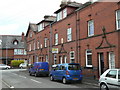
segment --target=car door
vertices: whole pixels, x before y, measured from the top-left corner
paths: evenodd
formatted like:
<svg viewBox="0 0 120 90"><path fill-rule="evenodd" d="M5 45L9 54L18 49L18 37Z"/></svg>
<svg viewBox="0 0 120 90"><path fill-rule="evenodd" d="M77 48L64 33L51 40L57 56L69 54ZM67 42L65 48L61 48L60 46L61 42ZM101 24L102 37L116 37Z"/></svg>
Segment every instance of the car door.
<svg viewBox="0 0 120 90"><path fill-rule="evenodd" d="M118 88L117 84L118 85L117 72L117 70L111 70L106 74L105 81L107 84L109 88Z"/></svg>

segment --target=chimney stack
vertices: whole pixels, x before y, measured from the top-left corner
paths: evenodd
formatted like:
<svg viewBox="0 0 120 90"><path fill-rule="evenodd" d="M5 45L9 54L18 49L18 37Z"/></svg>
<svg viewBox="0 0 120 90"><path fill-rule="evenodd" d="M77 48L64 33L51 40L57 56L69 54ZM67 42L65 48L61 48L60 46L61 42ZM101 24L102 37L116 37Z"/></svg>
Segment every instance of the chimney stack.
<svg viewBox="0 0 120 90"><path fill-rule="evenodd" d="M24 42L25 36L24 37L24 32L22 32L22 42Z"/></svg>

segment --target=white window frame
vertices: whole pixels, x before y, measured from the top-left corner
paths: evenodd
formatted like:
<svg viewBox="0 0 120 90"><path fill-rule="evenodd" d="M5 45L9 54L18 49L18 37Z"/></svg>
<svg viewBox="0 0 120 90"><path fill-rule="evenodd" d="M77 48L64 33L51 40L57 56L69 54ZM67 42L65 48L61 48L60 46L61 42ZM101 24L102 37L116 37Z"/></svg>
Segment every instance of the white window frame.
<svg viewBox="0 0 120 90"><path fill-rule="evenodd" d="M118 11L120 12L120 10L118 10L117 9L116 14L116 26L117 30L120 29L120 27L117 26L119 26L118 21L120 22L120 17L118 20Z"/></svg>
<svg viewBox="0 0 120 90"><path fill-rule="evenodd" d="M88 36L93 36L94 34L94 20L90 20L89 22L88 20ZM93 27L93 30L90 30L90 27ZM93 31L93 34L90 34L91 31Z"/></svg>
<svg viewBox="0 0 120 90"><path fill-rule="evenodd" d="M40 42L38 40L37 45L37 49L41 48L38 46L40 46Z"/></svg>
<svg viewBox="0 0 120 90"><path fill-rule="evenodd" d="M67 31L67 39L68 43L70 41L72 41L72 28L68 28ZM70 37L70 38L69 39L69 37Z"/></svg>
<svg viewBox="0 0 120 90"><path fill-rule="evenodd" d="M57 21L61 20L62 18L62 11L58 13L57 14Z"/></svg>
<svg viewBox="0 0 120 90"><path fill-rule="evenodd" d="M58 45L58 33L56 33L55 36L55 45Z"/></svg>
<svg viewBox="0 0 120 90"><path fill-rule="evenodd" d="M63 11L63 18L67 17L67 9L66 7Z"/></svg>
<svg viewBox="0 0 120 90"><path fill-rule="evenodd" d="M30 32L30 39L32 36L32 32Z"/></svg>
<svg viewBox="0 0 120 90"><path fill-rule="evenodd" d="M114 52L109 52L109 69L115 69L115 56Z"/></svg>
<svg viewBox="0 0 120 90"><path fill-rule="evenodd" d="M42 23L38 25L38 31L42 31L44 28L44 23Z"/></svg>
<svg viewBox="0 0 120 90"><path fill-rule="evenodd" d="M88 49L87 48L86 53L86 67L92 67L92 64L90 65L88 65L88 55L91 55L92 57L92 50ZM91 53L87 53L89 51L91 51ZM92 60L90 61L92 62Z"/></svg>
<svg viewBox="0 0 120 90"><path fill-rule="evenodd" d="M29 51L31 51L31 46L33 45L29 44Z"/></svg>
<svg viewBox="0 0 120 90"><path fill-rule="evenodd" d="M44 47L47 47L47 38L44 38Z"/></svg>
<svg viewBox="0 0 120 90"><path fill-rule="evenodd" d="M36 43L34 41L34 51L36 48Z"/></svg>
<svg viewBox="0 0 120 90"><path fill-rule="evenodd" d="M73 58L75 61L75 52L74 51L70 51L70 62L72 63ZM72 58L72 54L73 52L73 56Z"/></svg>

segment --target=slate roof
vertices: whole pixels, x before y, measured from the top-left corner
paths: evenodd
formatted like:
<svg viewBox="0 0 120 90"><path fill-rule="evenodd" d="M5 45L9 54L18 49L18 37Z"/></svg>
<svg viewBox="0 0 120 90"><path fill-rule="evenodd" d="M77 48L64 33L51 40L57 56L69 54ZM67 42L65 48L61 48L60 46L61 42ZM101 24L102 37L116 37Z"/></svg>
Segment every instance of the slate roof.
<svg viewBox="0 0 120 90"><path fill-rule="evenodd" d="M1 46L0 44L0 50L1 48L4 49L6 48L11 49L16 49L25 48L26 44L25 46L25 42L22 41L22 36L12 35L0 35L0 39L2 42ZM14 45L14 41L18 41L18 44L16 45Z"/></svg>

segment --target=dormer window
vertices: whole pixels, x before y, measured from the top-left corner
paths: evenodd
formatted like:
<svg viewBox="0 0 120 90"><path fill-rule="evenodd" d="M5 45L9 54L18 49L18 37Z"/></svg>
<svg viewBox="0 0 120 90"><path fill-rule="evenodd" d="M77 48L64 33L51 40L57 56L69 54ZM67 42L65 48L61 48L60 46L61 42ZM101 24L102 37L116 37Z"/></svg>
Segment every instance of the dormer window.
<svg viewBox="0 0 120 90"><path fill-rule="evenodd" d="M16 40L14 40L13 43L14 45L18 45L18 41Z"/></svg>
<svg viewBox="0 0 120 90"><path fill-rule="evenodd" d="M0 40L0 45L2 45L2 40Z"/></svg>
<svg viewBox="0 0 120 90"><path fill-rule="evenodd" d="M38 25L38 31L40 31L44 29L44 23L42 23Z"/></svg>
<svg viewBox="0 0 120 90"><path fill-rule="evenodd" d="M67 15L67 9L66 7L63 11L63 17L64 19Z"/></svg>

